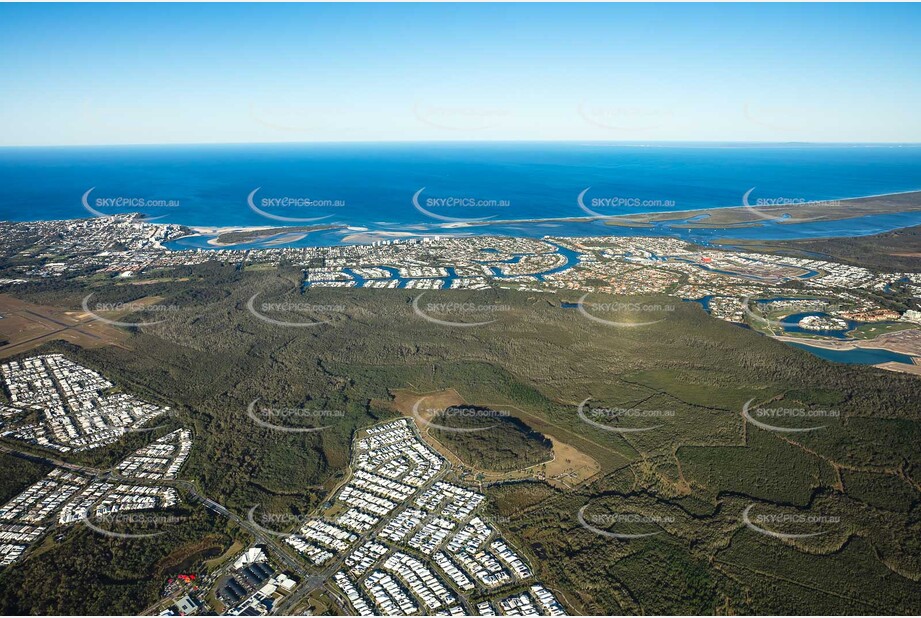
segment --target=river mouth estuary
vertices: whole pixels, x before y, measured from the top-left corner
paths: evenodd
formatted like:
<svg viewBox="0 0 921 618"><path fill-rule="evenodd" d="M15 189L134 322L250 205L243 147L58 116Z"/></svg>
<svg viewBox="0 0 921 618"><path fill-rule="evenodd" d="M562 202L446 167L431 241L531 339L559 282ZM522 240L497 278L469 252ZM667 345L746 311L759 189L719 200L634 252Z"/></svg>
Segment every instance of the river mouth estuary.
<svg viewBox="0 0 921 618"><path fill-rule="evenodd" d="M451 289L468 285L557 286L573 273L592 271L597 256L583 249L599 238L610 244L638 245L637 251L604 250L626 265L672 269L733 282L725 291L735 295L736 283L764 290L792 284L810 286L829 274L824 253L798 253L816 261L742 259L745 243L862 237L921 224L921 162L921 145L870 145L660 144L624 143L442 144L356 144L0 149L0 175L7 189L0 198L0 218L8 220L102 218L136 212L153 225L183 226L160 244L178 256L200 252L243 256L289 252L297 255L438 242L448 239L473 242L481 249L467 264L406 270L396 260L372 263L305 275L302 289L330 286L411 289ZM687 286L687 298L698 300L709 312L716 297L714 316L752 327L831 361L908 367L915 357L884 339L877 350L868 350L867 333L900 339L896 332L907 325L898 315L866 320L802 308L765 319L781 321L772 327L725 307L728 296L706 287ZM611 279L600 290L635 292L648 290ZM667 252L657 247L686 242L695 251ZM767 294L755 303L762 309L785 298ZM910 278L880 285L911 286ZM481 283L470 283L472 275L485 275Z"/></svg>

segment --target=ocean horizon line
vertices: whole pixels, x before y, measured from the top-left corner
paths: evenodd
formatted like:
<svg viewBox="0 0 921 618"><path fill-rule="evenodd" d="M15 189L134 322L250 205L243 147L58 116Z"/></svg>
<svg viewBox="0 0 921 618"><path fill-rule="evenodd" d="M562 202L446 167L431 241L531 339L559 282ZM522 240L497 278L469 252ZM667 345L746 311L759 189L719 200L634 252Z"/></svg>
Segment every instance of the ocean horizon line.
<svg viewBox="0 0 921 618"><path fill-rule="evenodd" d="M68 144L12 144L0 145L0 150L72 149L83 148L141 148L247 146L328 146L344 145L393 146L414 145L426 146L437 145L532 145L536 144L555 145L609 145L642 147L683 146L718 147L743 147L747 146L768 147L921 147L921 142L883 141L798 141L792 140L778 141L740 140L631 140L585 139L535 140L521 139L472 139L434 140L365 140L265 141L243 142L143 142L94 144L90 143Z"/></svg>

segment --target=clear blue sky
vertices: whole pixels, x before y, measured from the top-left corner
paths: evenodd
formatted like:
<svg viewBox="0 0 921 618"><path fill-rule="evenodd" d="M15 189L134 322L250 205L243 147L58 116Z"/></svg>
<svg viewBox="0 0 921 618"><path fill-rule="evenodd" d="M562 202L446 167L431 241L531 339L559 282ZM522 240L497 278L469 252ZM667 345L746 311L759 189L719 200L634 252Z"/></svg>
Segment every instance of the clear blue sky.
<svg viewBox="0 0 921 618"><path fill-rule="evenodd" d="M527 5L265 5L4 5L0 6L0 145L427 140L669 140L921 142L921 5L848 4L782 5Z"/></svg>

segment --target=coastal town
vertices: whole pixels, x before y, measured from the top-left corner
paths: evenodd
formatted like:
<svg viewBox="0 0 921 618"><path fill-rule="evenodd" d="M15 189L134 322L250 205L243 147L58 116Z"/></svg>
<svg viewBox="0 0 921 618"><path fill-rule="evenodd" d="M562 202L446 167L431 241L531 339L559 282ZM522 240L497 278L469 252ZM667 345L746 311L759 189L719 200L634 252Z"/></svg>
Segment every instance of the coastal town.
<svg viewBox="0 0 921 618"><path fill-rule="evenodd" d="M748 326L773 336L829 346L842 346L841 337L868 324L878 339L876 347L899 351L898 362L885 364L886 368L917 370L921 346L915 333L921 325L919 310L892 311L880 299L896 288L909 297L921 297L921 272L875 272L867 268L826 260L692 245L681 239L658 236L528 237L438 235L374 241L368 244L309 247L274 246L269 242L232 246L209 242L209 248L179 249L169 243L194 236L194 231L179 225L148 223L136 215L77 220L0 223L2 253L18 263L4 272L0 289L49 278L98 275L131 279L213 262L236 264L243 268L286 267L302 270L304 291L321 288L379 288L419 290L483 290L494 288L561 294L667 295L676 299L699 302L713 317ZM53 441L37 433L36 439Z"/></svg>
<svg viewBox="0 0 921 618"><path fill-rule="evenodd" d="M10 406L5 407L7 423L33 409L41 410L42 418L35 422L19 424L13 430L0 425L1 435L10 436L65 453L93 449L112 443L128 432L142 426L156 417L167 414L169 410L140 400L125 393L113 392L113 384L95 372L80 366L59 354L50 354L0 364L0 374L9 394Z"/></svg>
<svg viewBox="0 0 921 618"><path fill-rule="evenodd" d="M187 428L170 429L107 470L60 464L0 507L0 567L13 568L45 538L79 522L98 534L119 536L122 526L146 521L153 535L174 509L190 497L248 529L258 541L200 579L171 578L158 611L162 615L261 615L285 613L319 590L348 613L359 615L566 615L565 596L541 582L534 561L501 530L501 522L490 516L486 497L452 474L452 464L423 440L413 419L403 418L365 427L355 436L349 475L317 512L290 525L276 526L268 513L247 520L196 494L179 475L193 448L193 432ZM377 241L370 244L315 247L248 246L199 249L168 248L170 242L191 232L182 226L148 223L134 216L77 220L2 224L1 249L8 261L0 291L37 281L101 276L116 282L168 276L171 271L214 263L246 268L287 268L302 273L300 290L306 298L327 288L407 289L420 295L430 290L506 290L545 293L597 320L622 319L622 314L644 310L642 305L614 308L586 300L595 294L654 296L698 303L713 317L746 326L786 341L832 342L877 328L904 353L905 360L878 366L911 373L921 367L921 312L892 310L879 300L894 289L921 296L921 272L884 273L828 260L696 246L676 238L632 236L561 237L437 236ZM0 436L63 456L106 447L134 432L155 431L172 420L171 409L138 399L93 370L56 353L17 358L0 364L0 375L8 400L0 406ZM127 313L146 309L126 298Z"/></svg>
<svg viewBox="0 0 921 618"><path fill-rule="evenodd" d="M42 479L29 486L0 508L0 566L11 566L35 543L52 531L79 522L99 533L117 535L122 533L108 531L106 527L129 521L140 521L132 514L167 509L179 503L179 494L175 488L152 482L175 479L192 447L192 436L188 430L176 430L138 450L104 475L88 468L71 465L57 465ZM31 431L18 428L16 417L6 417L2 435L40 446L66 452L75 439L82 449L99 448L122 436L128 427L137 428L148 423L158 415L149 413L151 405L132 399L130 405L122 403L116 416L102 397L102 393L113 385L95 372L56 354L31 357L21 361L2 365L3 385L14 403L22 407L19 412L36 411L43 417L45 425L26 425ZM67 433L73 439L66 445L40 441L38 427L55 427L62 417L68 420L67 427L94 428L109 427L103 419L120 418L126 422L104 431L105 440L95 437L89 440ZM132 409L146 410L144 415L130 415ZM81 415L73 418L65 414L82 409Z"/></svg>
<svg viewBox="0 0 921 618"><path fill-rule="evenodd" d="M499 530L498 525L486 512L486 496L448 480L452 465L423 441L413 420L404 417L365 428L356 437L350 476L316 516L308 518L292 532L269 529L249 518L256 531L278 537L318 573L312 586L330 584L332 595L342 597L343 608L361 615L567 615L559 596L537 580L530 559ZM193 445L192 431L180 427L138 449L107 471L62 463L0 507L0 567L12 568L43 538L79 522L98 534L120 538L143 538L163 533L157 528L179 521L174 514L156 515L180 504L183 485L174 485ZM267 615L309 584L277 562L283 555L256 544L194 586L171 585L173 603L159 615L186 615L204 612L210 605L203 592L212 589L222 615ZM55 353L2 364L3 385L17 411L37 411L49 426L66 414L82 408L84 416L71 421L75 427L100 427L107 408L104 393L115 386L98 373ZM24 433L14 417L6 417L3 436L64 452L75 438L66 445L35 440L36 428ZM124 416L120 430L153 431L149 424L160 415L147 413L142 416ZM116 531L122 525L145 523L155 531L136 534ZM106 440L78 441L82 448L99 448L111 442L108 432ZM131 409L149 410L149 404L133 399Z"/></svg>
<svg viewBox="0 0 921 618"><path fill-rule="evenodd" d="M357 615L497 615L498 610L505 615L565 615L565 610L555 595L536 580L528 559L510 543L483 512L485 497L475 491L443 480L449 471L450 463L423 442L412 419L400 419L369 427L356 438L351 478L342 486L321 517L311 519L284 540L316 565L334 573L331 579Z"/></svg>
<svg viewBox="0 0 921 618"><path fill-rule="evenodd" d="M0 475L0 616L46 617L725 616L921 616L921 6L921 0L905 2L511 2L191 2L42 2L0 2Z"/></svg>

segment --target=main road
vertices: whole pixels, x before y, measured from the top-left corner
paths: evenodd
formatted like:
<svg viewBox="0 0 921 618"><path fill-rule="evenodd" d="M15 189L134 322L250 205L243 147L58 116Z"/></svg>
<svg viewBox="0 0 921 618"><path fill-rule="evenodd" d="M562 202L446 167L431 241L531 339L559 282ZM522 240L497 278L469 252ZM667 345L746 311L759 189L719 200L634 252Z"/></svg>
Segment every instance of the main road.
<svg viewBox="0 0 921 618"><path fill-rule="evenodd" d="M299 561L294 558L279 542L264 532L260 527L231 511L221 504L203 495L192 482L178 479L154 479L148 480L124 477L114 468L108 470L74 464L43 455L39 455L21 448L14 448L0 443L0 451L31 461L63 468L88 475L103 480L113 480L138 484L145 484L170 486L186 491L194 501L200 503L213 512L228 519L254 536L257 542L271 548L279 560L303 579L308 579L310 575Z"/></svg>
<svg viewBox="0 0 921 618"><path fill-rule="evenodd" d="M122 477L115 468L103 469L69 463L44 455L39 455L19 447L14 448L0 443L0 451L28 460L68 469L104 480L113 480L133 483L170 486L183 490L196 502L200 503L213 512L231 521L251 534L257 543L264 545L272 550L274 556L302 579L293 592L279 601L271 613L282 615L295 608L307 596L322 587L340 568L352 550L343 553L321 572L313 574L306 570L300 561L290 554L288 550L274 536L288 536L282 533L271 533L248 519L231 511L223 505L204 495L192 481L176 479L153 479L147 480ZM356 548L380 531L393 516L408 507L406 502L368 531L360 535L352 549ZM416 496L447 476L452 467L450 461L439 455L444 464L436 475L412 494ZM462 595L458 595L463 604L469 608L469 601ZM417 427L413 426L417 438L424 443ZM343 604L342 610L348 610Z"/></svg>

